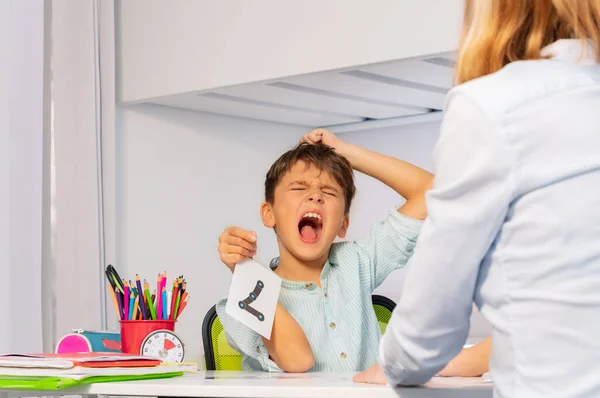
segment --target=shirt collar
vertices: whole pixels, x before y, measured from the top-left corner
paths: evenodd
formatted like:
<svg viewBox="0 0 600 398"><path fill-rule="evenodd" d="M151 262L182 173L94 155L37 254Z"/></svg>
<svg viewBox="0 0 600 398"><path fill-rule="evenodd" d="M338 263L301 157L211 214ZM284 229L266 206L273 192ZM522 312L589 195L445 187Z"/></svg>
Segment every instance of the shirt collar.
<svg viewBox="0 0 600 398"><path fill-rule="evenodd" d="M552 59L572 63L577 63L583 65L596 65L597 63L594 48L590 40L586 43L579 39L561 39L543 48L540 54L544 57L549 57Z"/></svg>
<svg viewBox="0 0 600 398"><path fill-rule="evenodd" d="M292 290L305 289L313 290L316 286L310 282L292 281L282 278L282 287L288 289ZM331 267L334 265L330 263L328 259L324 265L321 275L320 279L322 288L326 288L327 282ZM274 272L279 264L280 257L274 257L270 262L270 269Z"/></svg>

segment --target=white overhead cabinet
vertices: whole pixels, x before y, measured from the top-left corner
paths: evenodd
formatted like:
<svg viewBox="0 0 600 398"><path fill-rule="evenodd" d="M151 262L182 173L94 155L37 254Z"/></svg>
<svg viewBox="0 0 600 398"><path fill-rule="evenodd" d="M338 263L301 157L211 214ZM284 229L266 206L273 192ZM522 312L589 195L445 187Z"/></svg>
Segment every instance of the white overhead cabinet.
<svg viewBox="0 0 600 398"><path fill-rule="evenodd" d="M317 126L353 125L376 120L418 119L413 117L441 110L445 94L451 88L455 53L459 38L462 9L462 0L185 0L171 1L149 0L118 1L118 36L120 52L120 98L123 103L152 103L187 109L312 127Z"/></svg>

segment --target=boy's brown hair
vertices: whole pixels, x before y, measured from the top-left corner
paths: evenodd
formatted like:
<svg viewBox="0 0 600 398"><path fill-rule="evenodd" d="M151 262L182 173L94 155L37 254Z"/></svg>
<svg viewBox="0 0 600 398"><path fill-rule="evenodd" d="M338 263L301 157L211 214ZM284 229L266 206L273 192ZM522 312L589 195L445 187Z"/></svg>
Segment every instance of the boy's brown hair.
<svg viewBox="0 0 600 398"><path fill-rule="evenodd" d="M275 189L285 174L290 171L297 162L302 161L308 165L311 164L320 170L325 172L329 175L339 184L343 191L345 202L345 214L349 213L351 203L356 191L354 183L354 176L351 164L346 158L336 153L333 148L323 144L312 144L302 143L293 149L288 151L275 161L266 175L265 186L265 199L268 203L273 204Z"/></svg>

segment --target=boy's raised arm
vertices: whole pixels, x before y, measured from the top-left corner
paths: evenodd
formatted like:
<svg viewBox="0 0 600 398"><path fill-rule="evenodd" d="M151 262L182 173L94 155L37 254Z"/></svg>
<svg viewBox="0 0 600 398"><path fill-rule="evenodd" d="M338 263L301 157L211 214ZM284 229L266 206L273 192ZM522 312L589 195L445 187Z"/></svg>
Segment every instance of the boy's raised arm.
<svg viewBox="0 0 600 398"><path fill-rule="evenodd" d="M315 144L320 142L334 148L336 152L348 159L354 169L379 180L394 190L406 199L406 203L398 210L401 214L417 219L425 219L427 212L425 202L425 194L427 190L431 189L433 182L432 174L416 166L398 159L371 151L343 141L327 130L323 129L316 129L302 137L302 141Z"/></svg>

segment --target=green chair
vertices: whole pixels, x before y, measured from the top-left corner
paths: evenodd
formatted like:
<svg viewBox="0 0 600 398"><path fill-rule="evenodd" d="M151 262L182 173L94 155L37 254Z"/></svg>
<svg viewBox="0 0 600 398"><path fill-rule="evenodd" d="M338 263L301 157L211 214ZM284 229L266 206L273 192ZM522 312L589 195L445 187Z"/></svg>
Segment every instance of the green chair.
<svg viewBox="0 0 600 398"><path fill-rule="evenodd" d="M228 370L233 371L238 370L242 370L241 362L243 357L227 343L223 327L216 312L216 308L214 305L205 316L202 327L203 343L205 355L206 370ZM381 333L385 332L386 328L396 304L391 300L383 296L373 295L372 300L374 311L380 327Z"/></svg>

